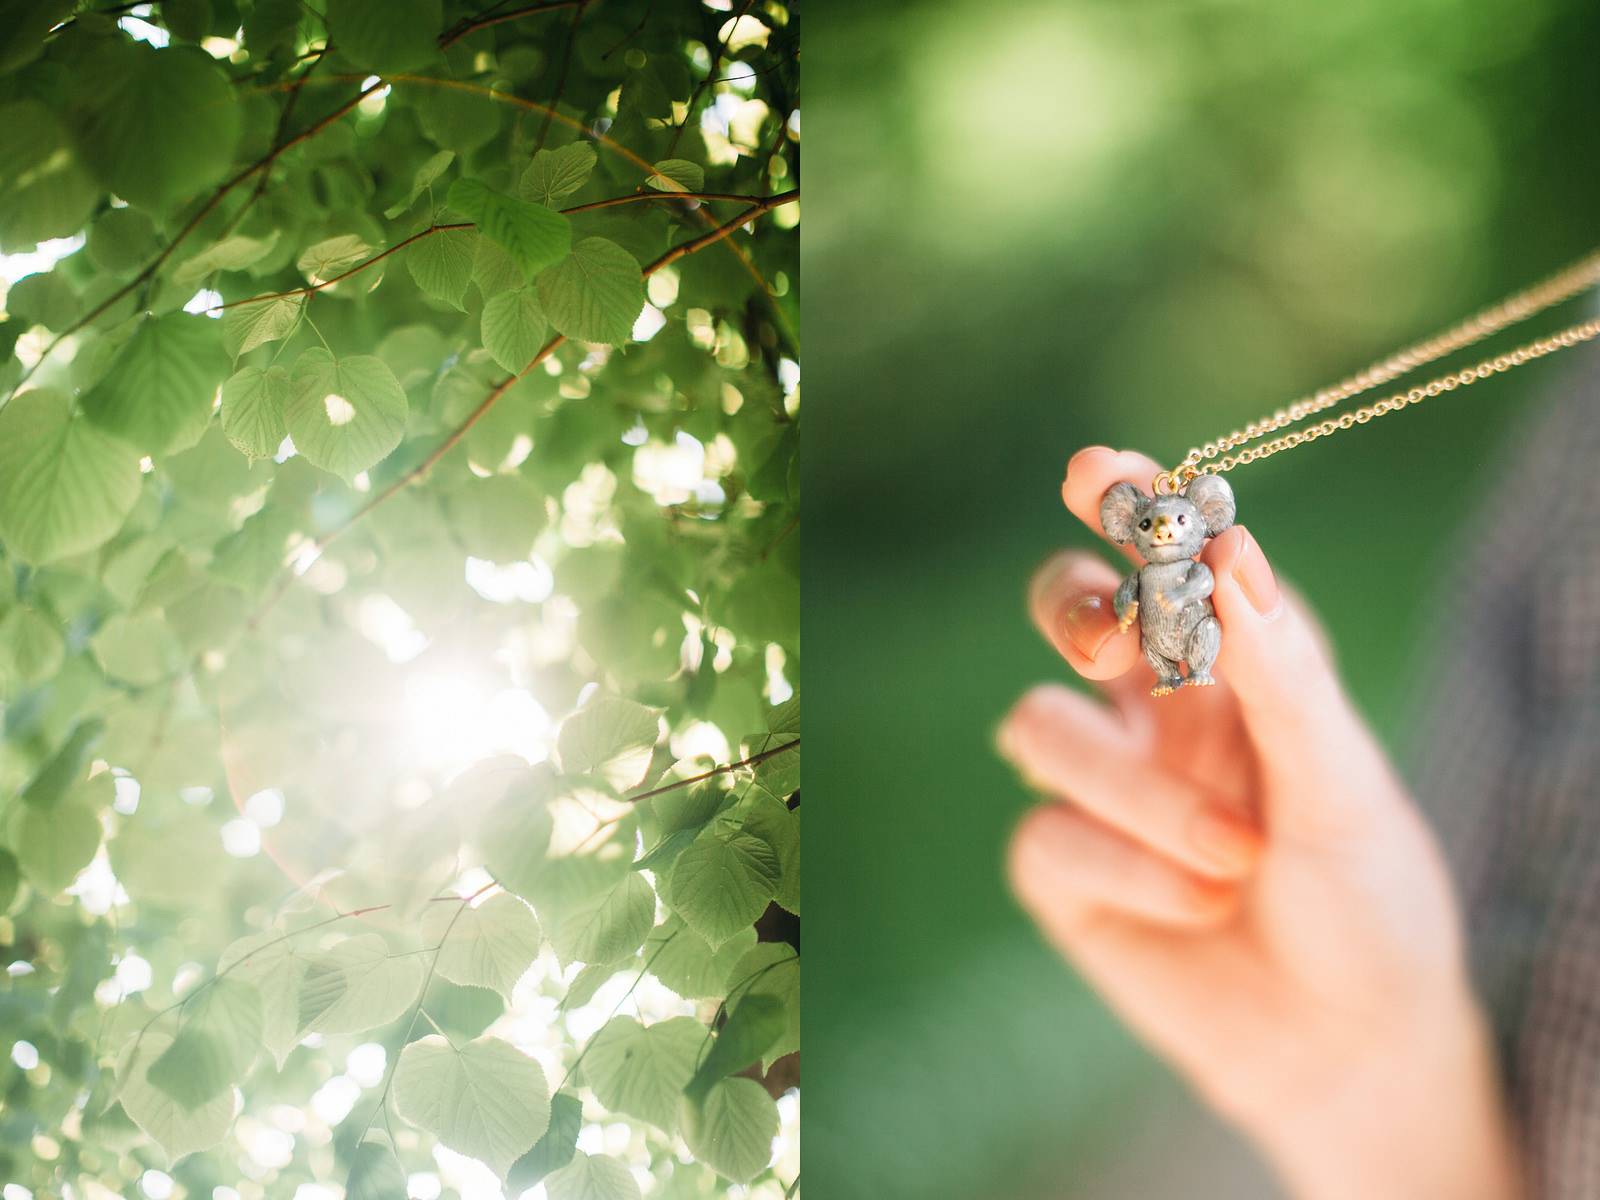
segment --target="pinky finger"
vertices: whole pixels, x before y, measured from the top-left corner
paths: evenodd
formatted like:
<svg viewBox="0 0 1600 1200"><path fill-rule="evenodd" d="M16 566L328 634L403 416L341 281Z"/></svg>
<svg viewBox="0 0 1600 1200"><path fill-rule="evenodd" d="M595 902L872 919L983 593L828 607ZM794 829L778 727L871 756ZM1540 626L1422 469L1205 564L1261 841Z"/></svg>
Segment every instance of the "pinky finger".
<svg viewBox="0 0 1600 1200"><path fill-rule="evenodd" d="M1025 816L1013 837L1008 858L1011 883L1024 907L1042 924L1058 930L1066 922L1093 916L1096 911L1109 910L1166 926L1198 929L1215 927L1232 915L1238 900L1238 886L1199 877L1144 848L1065 803L1042 805Z"/></svg>

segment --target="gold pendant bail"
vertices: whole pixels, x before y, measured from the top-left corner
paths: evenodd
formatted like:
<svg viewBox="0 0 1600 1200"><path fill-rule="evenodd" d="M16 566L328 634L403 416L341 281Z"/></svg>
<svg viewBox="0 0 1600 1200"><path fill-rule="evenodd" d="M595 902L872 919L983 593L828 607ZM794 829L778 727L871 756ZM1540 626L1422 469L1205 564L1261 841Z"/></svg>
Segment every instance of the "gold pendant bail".
<svg viewBox="0 0 1600 1200"><path fill-rule="evenodd" d="M1154 479L1152 486L1155 495L1177 495L1185 485L1200 473L1191 464L1183 463L1170 470L1159 473Z"/></svg>

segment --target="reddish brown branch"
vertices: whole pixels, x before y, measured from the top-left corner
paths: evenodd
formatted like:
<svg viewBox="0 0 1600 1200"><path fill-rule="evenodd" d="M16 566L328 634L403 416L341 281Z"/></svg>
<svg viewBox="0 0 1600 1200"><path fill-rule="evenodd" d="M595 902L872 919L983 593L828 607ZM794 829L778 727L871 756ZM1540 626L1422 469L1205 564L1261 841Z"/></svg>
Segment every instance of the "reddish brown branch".
<svg viewBox="0 0 1600 1200"><path fill-rule="evenodd" d="M311 295L365 270L369 267L421 239L440 232L469 229L474 226L469 222L434 225L409 236L392 246L334 276L311 285L279 292L263 294L211 306L207 311L218 311L245 305L301 295Z"/></svg>
<svg viewBox="0 0 1600 1200"><path fill-rule="evenodd" d="M82 329L152 277L175 251L235 188L272 163L286 151L316 135L353 110L362 99L383 85L381 79L364 88L352 98L298 134L277 145L265 155L224 182L183 226L167 245L130 281L114 291L82 317L57 334L47 343L36 362L25 371L12 390L14 394L32 375L59 344Z"/></svg>
<svg viewBox="0 0 1600 1200"><path fill-rule="evenodd" d="M744 767L757 765L778 755L799 747L801 738L797 737L793 740L738 761L723 765L698 775L682 779L625 797L626 802L634 803L695 784Z"/></svg>
<svg viewBox="0 0 1600 1200"><path fill-rule="evenodd" d="M425 458L392 481L337 525L316 539L309 557L313 560L338 538L374 509L405 488L424 477L466 434L510 388L548 358L567 339L559 333L545 344L523 369L496 384L481 402ZM761 200L733 219L698 237L673 248L642 269L641 276L648 277L671 263L721 240L766 212L799 199L800 191L795 190ZM277 585L250 618L249 627L253 630L287 590L294 576L286 571Z"/></svg>
<svg viewBox="0 0 1600 1200"><path fill-rule="evenodd" d="M464 21L441 35L439 41L442 50L476 31L530 16L575 7L582 8L589 0L547 0L543 3L534 4L497 14L491 9L481 16Z"/></svg>
<svg viewBox="0 0 1600 1200"><path fill-rule="evenodd" d="M695 89L688 102L683 120L677 127L669 143L664 157L670 158L677 147L689 123L693 118L695 107L703 94L716 80L717 73L726 52L726 47L738 23L753 5L753 0L746 0L738 14L729 20L726 36L719 39L706 77Z"/></svg>
<svg viewBox="0 0 1600 1200"><path fill-rule="evenodd" d="M552 114L558 106L565 90L575 49L578 28L589 0L578 0L569 28L554 92L541 124L534 148L535 155L543 148L548 136Z"/></svg>

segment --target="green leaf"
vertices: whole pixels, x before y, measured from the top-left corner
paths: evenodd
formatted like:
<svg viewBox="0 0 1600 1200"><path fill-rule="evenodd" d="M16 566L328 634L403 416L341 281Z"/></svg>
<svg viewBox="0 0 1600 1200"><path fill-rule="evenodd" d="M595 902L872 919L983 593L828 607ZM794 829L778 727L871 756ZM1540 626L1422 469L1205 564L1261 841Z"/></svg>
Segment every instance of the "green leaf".
<svg viewBox="0 0 1600 1200"><path fill-rule="evenodd" d="M407 268L413 279L424 292L460 310L467 286L471 282L475 257L475 236L470 229L438 231L415 241L405 251Z"/></svg>
<svg viewBox="0 0 1600 1200"><path fill-rule="evenodd" d="M482 343L498 364L508 372L517 373L525 369L544 345L548 328L541 304L532 288L520 288L492 296L484 305L481 320Z"/></svg>
<svg viewBox="0 0 1600 1200"><path fill-rule="evenodd" d="M181 669L184 659L183 650L171 628L159 612L112 615L96 632L90 643L95 659L109 678L136 686L147 686L174 675Z"/></svg>
<svg viewBox="0 0 1600 1200"><path fill-rule="evenodd" d="M683 159L668 159L655 163L653 173L645 180L648 186L664 192L700 192L704 190L704 170L700 165Z"/></svg>
<svg viewBox="0 0 1600 1200"><path fill-rule="evenodd" d="M232 974L256 987L262 997L264 1014L262 1038L280 1067L303 1035L299 1019L299 1000L308 960L280 930L268 930L241 938L228 946L218 959L217 972L231 970Z"/></svg>
<svg viewBox="0 0 1600 1200"><path fill-rule="evenodd" d="M747 995L766 995L774 997L782 1005L786 1018L786 1027L782 1036L764 1051L763 1062L769 1066L774 1060L800 1049L800 957L791 946L781 943L760 943L739 959L728 975L726 1002L731 1010L739 1005Z"/></svg>
<svg viewBox="0 0 1600 1200"><path fill-rule="evenodd" d="M516 1192L532 1187L572 1160L583 1121L583 1105L581 1099L569 1092L559 1092L552 1098L549 1125L537 1143L513 1165L508 1175L509 1190Z"/></svg>
<svg viewBox="0 0 1600 1200"><path fill-rule="evenodd" d="M0 914L6 913L10 908L19 890L21 878L20 866L16 857L9 849L0 846Z"/></svg>
<svg viewBox="0 0 1600 1200"><path fill-rule="evenodd" d="M629 872L611 888L566 907L552 922L547 918L550 940L562 962L610 963L630 954L643 943L654 923L655 895L647 882L638 874Z"/></svg>
<svg viewBox="0 0 1600 1200"><path fill-rule="evenodd" d="M174 1099L183 1108L192 1111L219 1096L231 1095L231 1087L241 1082L255 1056L263 1031L262 995L250 984L232 977L218 977L186 1004L175 1040L149 1066L146 1075L148 1082Z"/></svg>
<svg viewBox="0 0 1600 1200"><path fill-rule="evenodd" d="M326 19L329 37L349 59L362 68L381 74L411 71L434 60L438 53L437 36L444 27L440 0L327 0Z"/></svg>
<svg viewBox="0 0 1600 1200"><path fill-rule="evenodd" d="M597 155L591 143L579 141L555 150L538 150L520 178L518 192L522 199L553 208L556 202L577 191L586 183L596 163Z"/></svg>
<svg viewBox="0 0 1600 1200"><path fill-rule="evenodd" d="M27 274L12 285L6 295L5 306L12 319L21 321L24 327L37 324L57 333L63 333L78 316L80 305L76 290L61 270Z"/></svg>
<svg viewBox="0 0 1600 1200"><path fill-rule="evenodd" d="M385 216L390 219L396 219L412 206L425 190L430 188L457 157L452 150L440 150L433 155L415 172L412 185L405 199L396 203L385 211Z"/></svg>
<svg viewBox="0 0 1600 1200"><path fill-rule="evenodd" d="M618 345L628 342L645 302L644 283L637 260L615 242L593 237L576 242L567 258L538 277L538 291L549 321L560 333L579 341Z"/></svg>
<svg viewBox="0 0 1600 1200"><path fill-rule="evenodd" d="M165 1151L170 1161L175 1163L188 1155L214 1146L225 1137L233 1122L236 1099L230 1090L194 1109L188 1109L148 1080L149 1068L169 1049L173 1039L165 1033L149 1031L131 1040L120 1056L116 1070L117 1098L130 1119Z"/></svg>
<svg viewBox="0 0 1600 1200"><path fill-rule="evenodd" d="M559 731L557 746L563 770L570 775L598 774L619 792L638 787L645 778L655 745L659 738L659 713L635 702L612 696L600 696L564 720Z"/></svg>
<svg viewBox="0 0 1600 1200"><path fill-rule="evenodd" d="M730 970L757 942L754 928L744 928L716 949L675 915L653 930L642 952L651 972L663 985L686 999L721 998L726 994L726 981Z"/></svg>
<svg viewBox="0 0 1600 1200"><path fill-rule="evenodd" d="M798 915L800 911L800 819L798 810L791 810L781 801L768 794L755 793L741 805L736 815L742 828L770 845L777 856L779 864L779 878L773 899L783 908Z"/></svg>
<svg viewBox="0 0 1600 1200"><path fill-rule="evenodd" d="M70 886L80 871L93 860L101 842L101 827L96 811L79 800L68 800L48 809L25 805L13 810L10 841L25 875L42 892L55 895Z"/></svg>
<svg viewBox="0 0 1600 1200"><path fill-rule="evenodd" d="M510 1001L514 986L536 959L542 941L536 917L521 898L502 892L473 907L460 909L448 904L431 905L423 920L423 938L428 945L439 945L435 971L443 977L459 984L492 988Z"/></svg>
<svg viewBox="0 0 1600 1200"><path fill-rule="evenodd" d="M733 1181L745 1184L766 1167L771 1158L772 1144L780 1125L776 1104L759 1083L746 1078L727 1078L713 1085L699 1104L684 1098L682 1123L685 1143L699 1161Z"/></svg>
<svg viewBox="0 0 1600 1200"><path fill-rule="evenodd" d="M544 1182L549 1200L640 1200L641 1194L638 1183L628 1168L617 1159L578 1152L567 1165L550 1175Z"/></svg>
<svg viewBox="0 0 1600 1200"><path fill-rule="evenodd" d="M130 207L109 209L101 214L90 227L85 251L91 262L102 270L115 273L128 272L144 265L161 247L153 221L144 211Z"/></svg>
<svg viewBox="0 0 1600 1200"><path fill-rule="evenodd" d="M529 1150L548 1128L550 1116L549 1088L537 1062L502 1040L484 1037L455 1048L441 1036L430 1036L408 1044L401 1053L392 1081L396 1109L404 1119L431 1133L451 1150L483 1160L502 1180L516 1160Z"/></svg>
<svg viewBox="0 0 1600 1200"><path fill-rule="evenodd" d="M235 234L225 237L180 264L173 272L173 281L182 286L193 286L215 272L223 270L235 271L244 269L258 262L271 252L278 239L278 233L275 229L264 239Z"/></svg>
<svg viewBox="0 0 1600 1200"><path fill-rule="evenodd" d="M364 354L337 360L327 349L312 346L301 354L292 371L290 397L285 410L286 427L298 453L316 466L348 479L377 464L398 445L407 422L408 408L405 394L389 368L378 358Z"/></svg>
<svg viewBox="0 0 1600 1200"><path fill-rule="evenodd" d="M86 57L80 78L95 80L95 86L72 89L66 116L83 159L105 187L132 204L161 208L218 181L231 164L240 133L240 109L227 78L208 54L192 47L155 48L118 37L101 42Z"/></svg>
<svg viewBox="0 0 1600 1200"><path fill-rule="evenodd" d="M716 1036L709 1051L684 1090L691 1100L700 1102L714 1083L760 1060L765 1052L783 1036L787 1027L787 1017L782 999L769 993L747 993L732 1010L726 1023Z"/></svg>
<svg viewBox="0 0 1600 1200"><path fill-rule="evenodd" d="M514 562L526 559L533 549L534 542L545 522L544 495L526 479L518 475L495 475L485 478L471 478L447 496L446 509L452 530L467 554L497 562Z"/></svg>
<svg viewBox="0 0 1600 1200"><path fill-rule="evenodd" d="M284 414L290 390L290 374L280 366L261 367L247 366L228 378L221 387L222 427L232 445L251 459L273 457L287 434Z"/></svg>
<svg viewBox="0 0 1600 1200"><path fill-rule="evenodd" d="M493 297L503 292L522 288L525 284L521 269L503 246L487 237L479 236L477 240L473 277L483 297Z"/></svg>
<svg viewBox="0 0 1600 1200"><path fill-rule="evenodd" d="M777 854L768 843L749 833L708 830L676 860L662 893L668 904L715 948L755 921L774 894L781 869Z"/></svg>
<svg viewBox="0 0 1600 1200"><path fill-rule="evenodd" d="M358 236L351 234L337 236L320 241L307 248L297 260L297 267L312 285L322 285L375 255L374 249Z"/></svg>
<svg viewBox="0 0 1600 1200"><path fill-rule="evenodd" d="M17 605L0 617L0 680L10 677L26 687L34 686L52 677L62 665L65 652L65 643L61 632L54 623L29 606Z"/></svg>
<svg viewBox="0 0 1600 1200"><path fill-rule="evenodd" d="M304 293L270 298L225 309L221 318L225 350L235 359L258 346L287 337L295 328L306 300Z"/></svg>
<svg viewBox="0 0 1600 1200"><path fill-rule="evenodd" d="M10 252L25 249L43 240L71 236L83 228L100 194L97 187L70 148L66 134L55 114L42 102L24 98L0 107L0 127L7 131L6 153L0 157L0 247Z"/></svg>
<svg viewBox="0 0 1600 1200"><path fill-rule="evenodd" d="M143 320L116 356L109 370L83 401L84 413L98 425L151 455L165 455L196 444L209 422L219 386L228 371L228 357L222 344L220 323L201 316L174 313Z"/></svg>
<svg viewBox="0 0 1600 1200"><path fill-rule="evenodd" d="M162 21L173 35L186 41L200 41L210 29L213 16L211 0L162 0L160 11Z"/></svg>
<svg viewBox="0 0 1600 1200"><path fill-rule="evenodd" d="M407 1195L407 1181L393 1149L387 1144L374 1138L362 1142L355 1151L346 1183L345 1200L403 1200Z"/></svg>
<svg viewBox="0 0 1600 1200"><path fill-rule="evenodd" d="M81 721L57 750L22 790L20 797L24 804L46 811L56 806L76 783L84 777L90 759L104 732L105 721L95 718Z"/></svg>
<svg viewBox="0 0 1600 1200"><path fill-rule="evenodd" d="M584 1077L602 1103L611 1111L649 1122L669 1134L676 1132L681 1095L694 1076L698 1058L707 1041L707 1029L691 1017L675 1017L646 1027L630 1016L613 1017L593 1038L583 1058Z"/></svg>
<svg viewBox="0 0 1600 1200"><path fill-rule="evenodd" d="M426 969L420 957L413 955L391 955L385 939L379 934L364 934L345 939L327 951L307 956L297 1004L298 1020L297 1039L311 1033L327 1035L358 1034L379 1028L402 1016L416 1001Z"/></svg>
<svg viewBox="0 0 1600 1200"><path fill-rule="evenodd" d="M497 192L475 179L457 179L448 192L448 205L472 221L486 235L505 249L527 280L563 258L571 243L571 227L566 217L546 207Z"/></svg>
<svg viewBox="0 0 1600 1200"><path fill-rule="evenodd" d="M536 786L507 793L486 818L480 840L486 868L502 886L526 899L531 899L535 890L535 883L543 873L553 828L553 820L547 806L548 798Z"/></svg>
<svg viewBox="0 0 1600 1200"><path fill-rule="evenodd" d="M265 62L275 51L291 49L302 13L300 0L256 0L243 18L245 45L253 58Z"/></svg>

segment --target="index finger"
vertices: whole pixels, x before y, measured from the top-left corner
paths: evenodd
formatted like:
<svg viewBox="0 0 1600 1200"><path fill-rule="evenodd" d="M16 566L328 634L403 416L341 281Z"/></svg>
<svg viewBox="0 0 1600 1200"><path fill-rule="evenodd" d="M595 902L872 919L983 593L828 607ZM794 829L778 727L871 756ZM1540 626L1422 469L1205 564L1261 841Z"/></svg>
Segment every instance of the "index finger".
<svg viewBox="0 0 1600 1200"><path fill-rule="evenodd" d="M1118 482L1129 482L1146 495L1150 494L1152 481L1164 468L1147 456L1133 451L1116 451L1100 445L1079 450L1068 462L1062 493L1066 507L1096 533L1105 538L1100 518L1100 504L1107 490ZM1140 561L1132 546L1122 546L1123 553L1133 562Z"/></svg>

